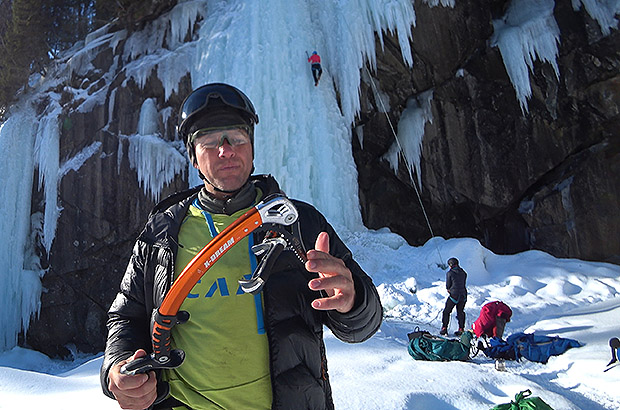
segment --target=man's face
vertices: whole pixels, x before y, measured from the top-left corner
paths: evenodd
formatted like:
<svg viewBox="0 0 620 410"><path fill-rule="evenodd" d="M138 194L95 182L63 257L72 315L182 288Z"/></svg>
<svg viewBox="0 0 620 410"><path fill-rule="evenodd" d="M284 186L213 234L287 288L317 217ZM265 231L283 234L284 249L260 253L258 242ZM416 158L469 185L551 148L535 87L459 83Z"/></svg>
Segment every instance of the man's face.
<svg viewBox="0 0 620 410"><path fill-rule="evenodd" d="M196 161L194 165L206 178L214 186L224 191L233 191L242 187L251 173L253 163L252 146L247 130L240 128L217 130L205 132L198 131L194 143L196 155ZM226 197L227 195L215 190L213 186L205 182L206 189L216 197Z"/></svg>

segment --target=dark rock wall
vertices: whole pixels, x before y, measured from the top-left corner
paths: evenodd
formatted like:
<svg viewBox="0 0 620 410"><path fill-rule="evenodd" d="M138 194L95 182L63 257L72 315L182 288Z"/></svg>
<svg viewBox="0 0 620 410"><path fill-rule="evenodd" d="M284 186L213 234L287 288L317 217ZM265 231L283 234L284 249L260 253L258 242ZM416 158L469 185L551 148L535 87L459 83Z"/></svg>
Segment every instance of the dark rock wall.
<svg viewBox="0 0 620 410"><path fill-rule="evenodd" d="M501 17L508 2L494 1L473 5L469 2L457 2L455 8L429 7L416 0L417 25L412 29L415 66L411 70L402 63L395 39L388 40L373 77L375 84L390 97L390 119L395 125L410 98L432 89L432 122L426 123L421 156L422 187L420 191L422 206L402 158L396 179L387 161L381 159L395 139L374 95L372 81L362 83L362 110L357 125L363 129L363 146L354 139L354 155L358 166L363 218L369 228L389 227L406 238L413 245L421 245L431 237L423 212L427 212L433 234L447 237L471 236L477 238L488 248L498 253L511 253L532 249L547 251L555 256L620 262L620 243L612 238L620 226L620 152L618 148L620 137L620 34L616 29L606 36L584 10L575 12L568 2L557 2L554 14L561 32L558 62L560 73L559 81L551 65L537 60L530 78L532 93L527 112L523 113L497 47L491 47L492 21Z"/></svg>
<svg viewBox="0 0 620 410"><path fill-rule="evenodd" d="M127 81L122 67L117 68L112 81L106 82L104 78L114 59L109 47L104 47L93 62L95 69L83 76L74 75L62 91L63 113L60 147L61 162L74 156L84 148L96 142L101 144L99 150L77 171L69 171L61 180L59 188L59 204L62 208L54 241L49 255L43 255L48 270L42 280L44 289L39 317L31 323L24 344L52 356L68 357L72 345L82 352L97 352L103 350L107 333L106 327L107 311L116 294L134 243L155 203L139 184L137 171L131 168L128 160L129 142L125 136L136 134L142 104L146 98L155 98L158 111L170 106L175 114L183 97L189 92L191 86L187 77L182 80L178 92L165 101L163 85L153 74L142 89L132 80ZM105 92L105 103L95 106L91 112L84 113L77 109L82 101L75 98L76 89L85 89L91 94L101 89ZM172 183L164 187L161 198L188 187L180 174ZM157 129L162 130L161 137L168 140L175 140L173 118L165 124L162 120ZM122 55L123 44L119 44L116 55ZM35 204L40 202L40 193L35 192ZM113 98L113 110L107 110Z"/></svg>

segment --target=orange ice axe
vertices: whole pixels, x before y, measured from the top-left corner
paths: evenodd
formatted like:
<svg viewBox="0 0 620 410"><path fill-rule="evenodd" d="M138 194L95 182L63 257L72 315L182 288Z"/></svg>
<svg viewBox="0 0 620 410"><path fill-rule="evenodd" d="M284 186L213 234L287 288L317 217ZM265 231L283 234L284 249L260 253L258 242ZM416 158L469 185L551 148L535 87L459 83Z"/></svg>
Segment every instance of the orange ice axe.
<svg viewBox="0 0 620 410"><path fill-rule="evenodd" d="M185 356L184 350L179 349L171 349L171 329L177 324L185 323L189 318L189 313L185 311L179 311L181 305L191 290L201 277L229 250L237 243L260 227L265 224L272 226L293 224L298 218L297 210L289 199L282 195L273 195L266 198L235 221L208 243L188 264L174 282L159 308L154 310L151 319L153 353L149 355L127 363L121 368L121 372L125 374L143 373L155 369L170 369L178 367L183 363Z"/></svg>

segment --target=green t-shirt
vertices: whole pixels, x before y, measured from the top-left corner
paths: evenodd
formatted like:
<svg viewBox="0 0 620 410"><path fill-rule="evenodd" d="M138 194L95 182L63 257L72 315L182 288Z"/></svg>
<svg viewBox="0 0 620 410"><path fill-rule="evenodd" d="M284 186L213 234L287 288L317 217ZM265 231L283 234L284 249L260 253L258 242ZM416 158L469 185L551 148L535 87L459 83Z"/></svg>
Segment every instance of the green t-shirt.
<svg viewBox="0 0 620 410"><path fill-rule="evenodd" d="M211 267L190 292L180 308L190 313L189 321L172 328L172 348L182 348L186 354L185 362L178 368L164 372L164 378L170 383L171 395L196 410L211 409L270 409L272 401L268 344L263 325L263 310L261 294L255 296L243 292L237 281L243 277L249 278L256 263L251 249L251 234L231 248ZM187 264L211 239L249 209L241 210L230 216L203 212L193 204L189 209L179 234L179 249L175 266L175 280Z"/></svg>

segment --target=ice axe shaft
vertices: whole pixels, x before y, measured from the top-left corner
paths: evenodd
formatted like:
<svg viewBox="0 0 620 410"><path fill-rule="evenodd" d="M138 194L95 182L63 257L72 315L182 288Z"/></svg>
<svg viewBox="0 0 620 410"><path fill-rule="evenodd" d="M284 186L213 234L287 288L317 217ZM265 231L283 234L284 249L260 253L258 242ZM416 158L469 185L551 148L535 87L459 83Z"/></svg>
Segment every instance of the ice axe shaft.
<svg viewBox="0 0 620 410"><path fill-rule="evenodd" d="M179 312L180 307L191 290L201 277L232 247L264 224L285 225L291 225L298 219L298 212L290 200L282 195L274 195L266 198L236 220L209 242L186 266L175 281L166 295L160 307L154 311L151 319L152 339L153 352L149 355L128 363L120 371L127 374L141 373L158 368L174 368L181 365L185 356L184 352L179 349L171 350L171 330L177 324L183 323L189 319L187 312Z"/></svg>

